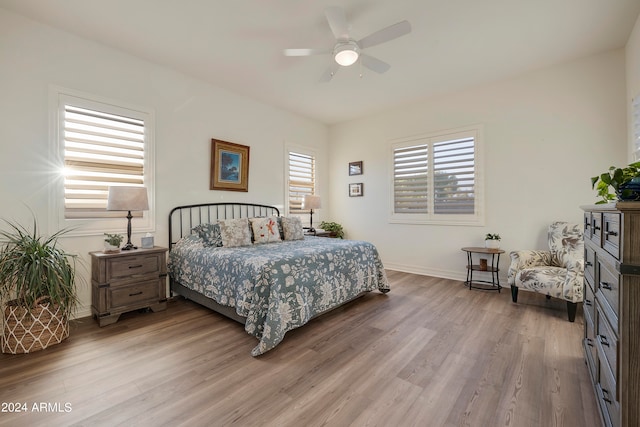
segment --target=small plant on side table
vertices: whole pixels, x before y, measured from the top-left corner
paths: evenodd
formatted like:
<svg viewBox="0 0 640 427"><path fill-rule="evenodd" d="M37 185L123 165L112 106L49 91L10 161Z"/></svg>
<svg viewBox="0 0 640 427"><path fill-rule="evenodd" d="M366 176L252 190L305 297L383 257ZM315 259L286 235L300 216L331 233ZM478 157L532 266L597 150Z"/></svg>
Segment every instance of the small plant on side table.
<svg viewBox="0 0 640 427"><path fill-rule="evenodd" d="M501 238L499 234L497 234L487 233L485 237L485 246L486 248L499 249L500 243Z"/></svg>
<svg viewBox="0 0 640 427"><path fill-rule="evenodd" d="M334 222L330 222L322 221L319 226L319 228L320 228L331 233L333 237L340 238L340 239L344 238L344 232L343 227L339 224Z"/></svg>

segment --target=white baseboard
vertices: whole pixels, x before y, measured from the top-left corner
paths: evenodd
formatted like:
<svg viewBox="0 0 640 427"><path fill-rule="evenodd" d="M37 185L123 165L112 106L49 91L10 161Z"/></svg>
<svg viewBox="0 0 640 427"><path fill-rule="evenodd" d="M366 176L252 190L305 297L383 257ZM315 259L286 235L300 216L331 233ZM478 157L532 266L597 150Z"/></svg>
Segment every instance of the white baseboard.
<svg viewBox="0 0 640 427"><path fill-rule="evenodd" d="M461 281L466 281L466 269L463 265L463 270L459 271L455 271L440 269L429 268L421 266L406 265L393 263L385 263L384 265L385 269L421 275ZM500 284L504 287L507 282L507 277L500 274L499 276Z"/></svg>

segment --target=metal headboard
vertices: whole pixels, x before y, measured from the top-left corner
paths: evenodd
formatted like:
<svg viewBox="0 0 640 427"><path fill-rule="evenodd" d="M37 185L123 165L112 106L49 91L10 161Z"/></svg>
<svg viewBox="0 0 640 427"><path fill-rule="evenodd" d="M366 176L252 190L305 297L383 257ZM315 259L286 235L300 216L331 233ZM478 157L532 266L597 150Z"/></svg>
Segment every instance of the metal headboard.
<svg viewBox="0 0 640 427"><path fill-rule="evenodd" d="M174 208L170 211L169 218L169 248L171 249L179 239L187 235L191 234L191 229L196 226L205 223L214 223L220 219L247 218L254 217L279 216L280 212L278 208L266 205L245 203L208 203L180 206Z"/></svg>

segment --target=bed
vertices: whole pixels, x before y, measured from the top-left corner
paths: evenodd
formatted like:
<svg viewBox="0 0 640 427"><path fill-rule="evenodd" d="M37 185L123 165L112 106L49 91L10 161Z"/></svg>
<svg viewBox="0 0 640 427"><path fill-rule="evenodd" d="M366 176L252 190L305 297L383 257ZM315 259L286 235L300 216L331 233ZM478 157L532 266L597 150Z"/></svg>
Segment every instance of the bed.
<svg viewBox="0 0 640 427"><path fill-rule="evenodd" d="M168 267L171 292L192 300L243 324L246 332L258 339L258 343L251 353L255 357L277 347L287 332L303 325L313 318L374 290L387 293L390 289L380 257L374 245L363 241L335 239L303 235L299 219L281 217L278 209L272 206L243 203L211 203L174 207L169 216L169 256ZM245 221L252 235L250 245L234 245L225 232L231 223L242 228ZM278 223L279 240L264 243L264 235L255 224L273 224ZM220 246L220 241L211 237L210 231L221 228L229 246Z"/></svg>

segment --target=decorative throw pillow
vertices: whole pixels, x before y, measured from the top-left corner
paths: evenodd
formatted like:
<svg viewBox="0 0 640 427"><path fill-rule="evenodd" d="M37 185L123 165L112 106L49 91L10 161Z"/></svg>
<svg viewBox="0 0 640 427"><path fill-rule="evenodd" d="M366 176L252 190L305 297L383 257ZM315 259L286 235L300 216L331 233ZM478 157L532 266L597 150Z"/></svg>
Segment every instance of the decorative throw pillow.
<svg viewBox="0 0 640 427"><path fill-rule="evenodd" d="M277 242L281 241L277 218L275 217L267 217L265 218L250 218L250 222L253 230L253 242L257 244L264 243Z"/></svg>
<svg viewBox="0 0 640 427"><path fill-rule="evenodd" d="M222 240L224 247L230 247L247 246L251 245L251 235L247 218L239 218L233 219L219 220Z"/></svg>
<svg viewBox="0 0 640 427"><path fill-rule="evenodd" d="M285 240L300 240L304 239L304 233L301 221L299 217L282 217L282 226Z"/></svg>
<svg viewBox="0 0 640 427"><path fill-rule="evenodd" d="M215 247L222 247L223 245L220 226L219 224L204 223L192 228L192 232L196 233L199 237L203 240L204 246Z"/></svg>

